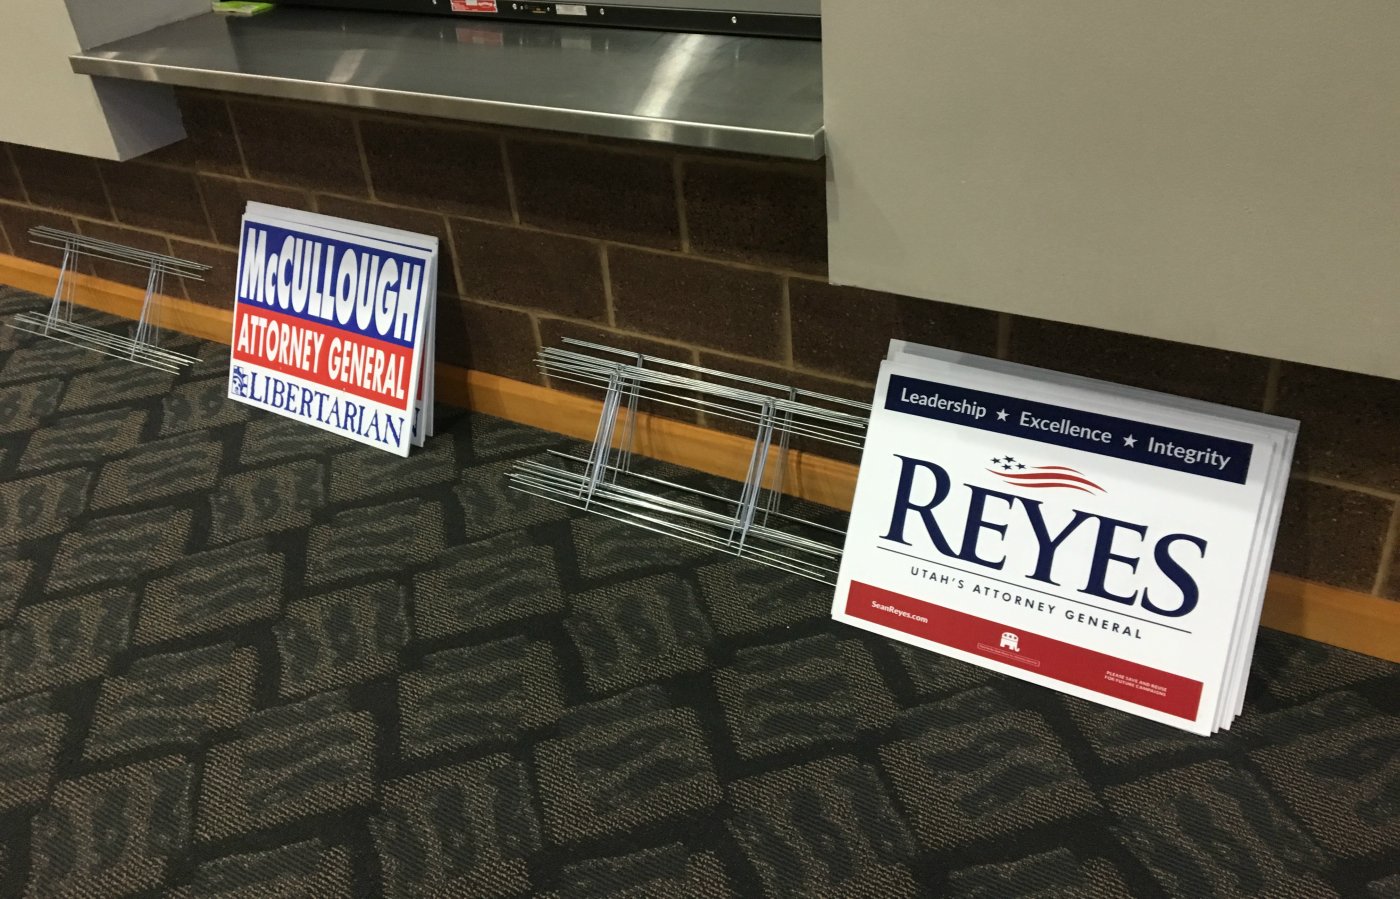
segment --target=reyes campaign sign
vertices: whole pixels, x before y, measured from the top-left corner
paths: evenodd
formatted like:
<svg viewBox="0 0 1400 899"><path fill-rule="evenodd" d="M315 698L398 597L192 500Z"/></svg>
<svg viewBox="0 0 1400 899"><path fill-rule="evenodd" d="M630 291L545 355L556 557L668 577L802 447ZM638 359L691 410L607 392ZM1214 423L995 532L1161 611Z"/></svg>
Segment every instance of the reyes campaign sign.
<svg viewBox="0 0 1400 899"><path fill-rule="evenodd" d="M1227 725L1239 711L1292 444L1292 422L998 363L932 358L897 347L878 383L833 610L837 619L1033 682L1205 735Z"/></svg>
<svg viewBox="0 0 1400 899"><path fill-rule="evenodd" d="M252 204L244 218L236 283L229 389L229 397L404 456L414 442L421 444L423 427L414 427L424 393L425 346L430 342L436 284L436 239L307 213Z"/></svg>

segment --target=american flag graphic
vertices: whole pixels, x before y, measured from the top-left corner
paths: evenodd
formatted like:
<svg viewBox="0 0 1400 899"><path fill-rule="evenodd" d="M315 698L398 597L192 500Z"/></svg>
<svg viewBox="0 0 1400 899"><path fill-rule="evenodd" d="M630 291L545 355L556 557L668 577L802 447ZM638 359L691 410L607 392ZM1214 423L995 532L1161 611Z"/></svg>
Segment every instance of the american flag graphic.
<svg viewBox="0 0 1400 899"><path fill-rule="evenodd" d="M1065 466L1050 465L1046 466L1029 466L1008 455L990 460L993 466L987 470L1012 486L1031 488L1059 488L1076 490L1088 493L1106 493L1103 488L1086 477L1078 470Z"/></svg>

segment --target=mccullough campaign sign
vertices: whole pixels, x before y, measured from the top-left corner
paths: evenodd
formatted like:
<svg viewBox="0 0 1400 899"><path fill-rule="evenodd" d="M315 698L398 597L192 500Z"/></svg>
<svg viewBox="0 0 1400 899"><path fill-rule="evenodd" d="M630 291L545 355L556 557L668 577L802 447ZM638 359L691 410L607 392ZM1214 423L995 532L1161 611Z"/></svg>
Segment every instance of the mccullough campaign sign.
<svg viewBox="0 0 1400 899"><path fill-rule="evenodd" d="M898 345L881 370L833 610L836 619L1046 686L1205 735L1228 725L1239 711L1296 422L908 345Z"/></svg>
<svg viewBox="0 0 1400 899"><path fill-rule="evenodd" d="M436 239L307 213L250 203L243 221L236 285L229 397L403 456L423 440L424 423L415 421L424 404L425 346L431 343L433 303L436 293Z"/></svg>

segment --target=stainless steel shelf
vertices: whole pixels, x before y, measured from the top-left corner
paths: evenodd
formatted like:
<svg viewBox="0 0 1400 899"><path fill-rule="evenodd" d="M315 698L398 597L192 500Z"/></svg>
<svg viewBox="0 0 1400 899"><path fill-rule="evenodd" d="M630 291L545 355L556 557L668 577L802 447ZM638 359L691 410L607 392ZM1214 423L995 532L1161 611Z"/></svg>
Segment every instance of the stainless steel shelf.
<svg viewBox="0 0 1400 899"><path fill-rule="evenodd" d="M496 124L813 160L824 156L820 43L813 41L616 29L281 8L246 20L205 14L70 56L77 73Z"/></svg>

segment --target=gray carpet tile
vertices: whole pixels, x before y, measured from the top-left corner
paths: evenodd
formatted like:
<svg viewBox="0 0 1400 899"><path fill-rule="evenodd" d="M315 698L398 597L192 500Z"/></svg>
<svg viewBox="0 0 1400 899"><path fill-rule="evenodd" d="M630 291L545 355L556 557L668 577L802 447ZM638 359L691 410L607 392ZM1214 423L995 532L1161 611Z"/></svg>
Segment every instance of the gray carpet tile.
<svg viewBox="0 0 1400 899"><path fill-rule="evenodd" d="M440 408L438 437L405 461L226 401L218 347L199 347L208 361L178 376L143 375L122 363L0 328L0 896L910 896L1017 897L1396 896L1400 877L1400 667L1266 630L1260 635L1245 712L1231 732L1201 739L832 623L824 587L506 490L510 463L576 442L488 417ZM44 305L44 299L0 288L0 316Z"/></svg>

